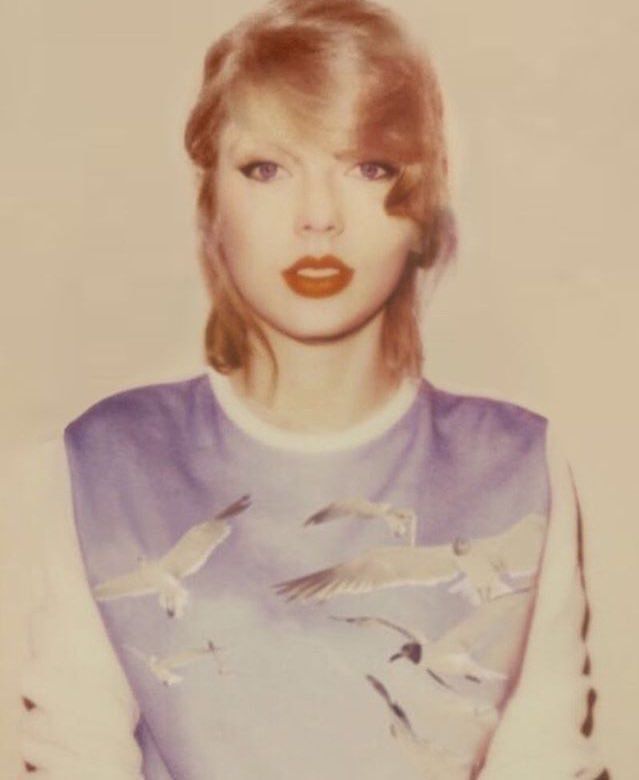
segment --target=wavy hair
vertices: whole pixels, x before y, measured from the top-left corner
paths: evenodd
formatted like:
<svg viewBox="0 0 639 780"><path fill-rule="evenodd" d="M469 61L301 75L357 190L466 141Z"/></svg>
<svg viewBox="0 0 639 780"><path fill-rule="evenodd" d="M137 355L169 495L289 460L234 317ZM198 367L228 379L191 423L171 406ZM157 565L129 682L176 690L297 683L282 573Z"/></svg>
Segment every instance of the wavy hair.
<svg viewBox="0 0 639 780"><path fill-rule="evenodd" d="M429 60L390 11L367 0L275 0L247 17L212 45L206 54L201 89L185 129L185 147L199 171L198 218L202 263L213 306L205 330L206 361L223 374L250 365L252 332L262 344L271 358L276 378L277 362L267 338L227 272L216 230L215 180L220 132L247 96L266 93L277 97L292 123L306 137L318 138L330 131L325 120L338 95L352 93L355 107L355 125L348 129L359 153L396 161L402 170L383 203L387 214L413 219L420 227L421 252L409 254L399 282L385 305L381 339L382 358L390 376L421 375L423 351L419 330L418 269L442 268L455 250L454 224L448 204L447 170L442 101L437 79Z"/></svg>

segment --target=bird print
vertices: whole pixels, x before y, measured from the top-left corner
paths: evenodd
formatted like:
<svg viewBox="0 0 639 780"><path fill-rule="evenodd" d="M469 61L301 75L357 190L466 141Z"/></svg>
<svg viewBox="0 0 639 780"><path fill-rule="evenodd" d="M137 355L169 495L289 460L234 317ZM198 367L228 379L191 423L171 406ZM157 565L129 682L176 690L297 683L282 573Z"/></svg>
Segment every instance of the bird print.
<svg viewBox="0 0 639 780"><path fill-rule="evenodd" d="M127 649L146 664L148 668L163 685L167 687L174 685L182 681L183 677L175 673L175 669L182 668L212 655L216 658L218 665L218 674L224 674L228 672L219 658L220 649L210 639L204 647L184 650L161 658L153 654L147 654L134 647L126 645Z"/></svg>
<svg viewBox="0 0 639 780"><path fill-rule="evenodd" d="M416 544L417 518L416 513L411 509L395 509L388 503L374 502L361 498L352 498L344 500L333 502L309 517L305 522L304 526L317 525L330 521L352 517L367 519L380 519L386 522L394 537L406 540L408 544L412 545Z"/></svg>
<svg viewBox="0 0 639 780"><path fill-rule="evenodd" d="M466 780L470 775L473 765L472 760L454 753L439 746L432 742L417 735L406 712L391 696L382 682L369 673L366 678L373 688L385 702L391 714L390 733L407 754L421 774L429 780Z"/></svg>
<svg viewBox="0 0 639 780"><path fill-rule="evenodd" d="M367 593L381 589L408 585L431 586L441 583L452 583L450 590L458 592L475 606L513 590L501 577L505 575L518 576L532 575L536 572L542 547L545 520L542 516L530 514L504 532L490 537L468 540L457 539L451 544L431 546L386 546L374 547L354 559L296 578L279 583L274 586L277 593L290 601L323 601L341 594Z"/></svg>
<svg viewBox="0 0 639 780"><path fill-rule="evenodd" d="M482 667L467 651L457 647L447 648L445 644L441 648L437 642L431 643L417 632L410 632L391 622L382 618L368 617L335 618L359 626L376 624L385 626L399 632L410 640L388 659L393 662L404 657L414 664L422 666L438 683L445 687L451 687L445 680L446 676L463 677L470 681L477 683L496 680L505 680L505 674Z"/></svg>
<svg viewBox="0 0 639 780"><path fill-rule="evenodd" d="M227 538L232 529L227 519L247 509L251 503L248 494L244 496L229 505L213 518L195 525L188 529L165 555L155 560L140 559L138 568L133 571L103 582L94 587L93 592L97 601L108 601L121 598L157 594L159 603L169 617L181 618L184 613L188 599L188 590L182 585L181 580L199 570L206 562L214 550Z"/></svg>
<svg viewBox="0 0 639 780"><path fill-rule="evenodd" d="M501 635L506 627L508 636L524 620L530 605L530 599L526 597L530 589L499 597L485 604L448 631L437 640L429 640L419 630L405 628L389 620L379 617L356 617L330 616L335 620L362 627L383 627L401 635L407 640L399 649L390 656L389 661L394 662L404 659L423 669L441 686L455 690L449 678L463 678L474 683L501 682L507 679L508 668L490 668L478 662L473 656L473 649L478 646L484 648L493 641L499 641L496 631Z"/></svg>

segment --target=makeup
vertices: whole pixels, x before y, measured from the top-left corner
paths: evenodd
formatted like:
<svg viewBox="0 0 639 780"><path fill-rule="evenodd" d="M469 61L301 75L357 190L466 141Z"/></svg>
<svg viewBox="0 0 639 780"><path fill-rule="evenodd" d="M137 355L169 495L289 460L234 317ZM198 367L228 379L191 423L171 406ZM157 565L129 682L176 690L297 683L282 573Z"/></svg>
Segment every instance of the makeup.
<svg viewBox="0 0 639 780"><path fill-rule="evenodd" d="M281 273L290 289L301 296L315 298L326 297L337 294L349 284L355 271L333 255L325 255L320 258L309 256L302 257Z"/></svg>

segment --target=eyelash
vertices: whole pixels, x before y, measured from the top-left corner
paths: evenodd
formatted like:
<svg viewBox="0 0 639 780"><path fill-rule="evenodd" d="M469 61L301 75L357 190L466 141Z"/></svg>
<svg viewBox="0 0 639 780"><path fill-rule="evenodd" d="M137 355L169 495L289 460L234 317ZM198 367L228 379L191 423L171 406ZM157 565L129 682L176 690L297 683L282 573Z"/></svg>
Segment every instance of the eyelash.
<svg viewBox="0 0 639 780"><path fill-rule="evenodd" d="M366 161L358 164L359 167L366 165L378 167L384 171L383 175L371 180L373 181L390 180L399 174L399 170L398 167L392 164L380 161L372 160L370 161Z"/></svg>
<svg viewBox="0 0 639 780"><path fill-rule="evenodd" d="M398 175L399 170L395 165L380 161L371 160L359 163L354 167L361 167L365 165L372 166L382 169L383 175L367 180L372 181L383 181L391 179ZM259 182L267 182L271 179L261 179L252 177L251 173L256 169L263 165L273 165L280 169L281 165L268 160L256 160L240 167L239 169L244 176Z"/></svg>
<svg viewBox="0 0 639 780"><path fill-rule="evenodd" d="M238 169L242 172L242 174L248 178L254 178L250 175L254 169L258 168L263 165L274 165L278 168L280 168L279 164L266 160L257 160L242 166ZM265 179L259 179L254 179L254 180L263 182L269 180Z"/></svg>

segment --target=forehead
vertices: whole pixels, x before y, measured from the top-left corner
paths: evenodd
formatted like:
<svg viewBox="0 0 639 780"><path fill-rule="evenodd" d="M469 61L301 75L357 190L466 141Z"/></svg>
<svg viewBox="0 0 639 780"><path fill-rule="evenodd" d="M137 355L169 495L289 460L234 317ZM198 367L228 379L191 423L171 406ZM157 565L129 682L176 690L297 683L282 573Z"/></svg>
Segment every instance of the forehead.
<svg viewBox="0 0 639 780"><path fill-rule="evenodd" d="M233 148L249 143L265 143L286 148L313 146L332 152L351 150L356 144L357 106L355 92L344 90L327 101L302 100L287 99L286 95L266 89L246 88L237 92L229 103L228 120L221 132L220 147Z"/></svg>

